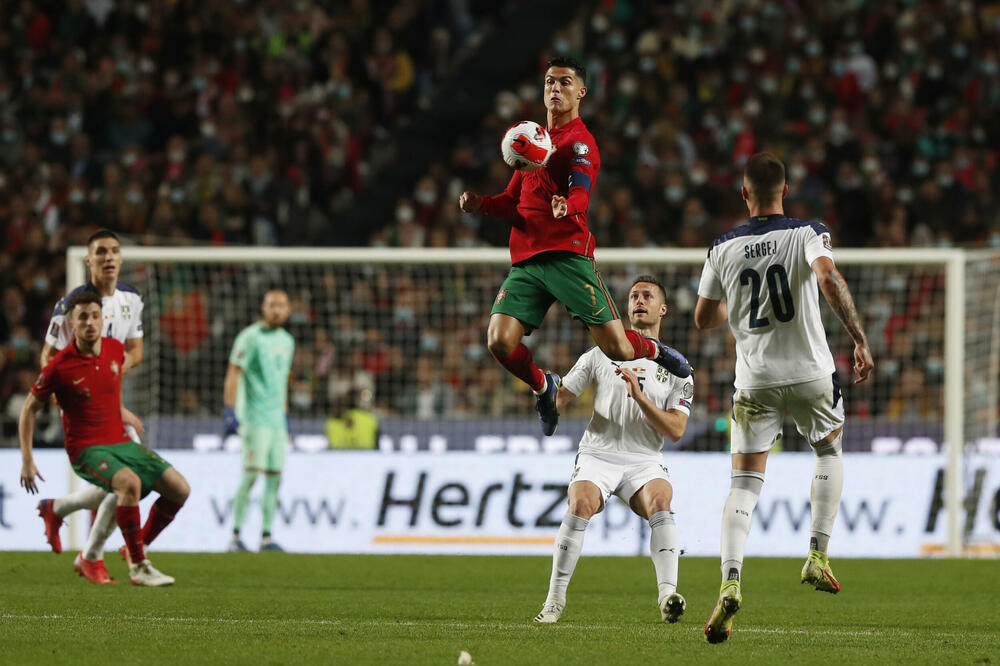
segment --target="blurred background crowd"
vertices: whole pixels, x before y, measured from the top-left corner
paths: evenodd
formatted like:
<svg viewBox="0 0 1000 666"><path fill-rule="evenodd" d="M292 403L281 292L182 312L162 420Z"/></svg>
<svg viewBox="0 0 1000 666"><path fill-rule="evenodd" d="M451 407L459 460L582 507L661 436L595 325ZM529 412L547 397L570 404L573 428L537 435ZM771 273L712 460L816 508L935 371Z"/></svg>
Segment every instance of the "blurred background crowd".
<svg viewBox="0 0 1000 666"><path fill-rule="evenodd" d="M455 201L463 189L496 194L511 175L499 158L498 140L507 126L520 118L543 119L540 76L550 54L574 55L589 68L583 118L598 141L603 163L587 216L601 247L700 247L745 218L739 193L742 163L754 151L770 149L786 160L789 184L788 215L825 220L838 247L1000 246L997 155L1000 130L1000 3L963 0L892 2L671 2L612 0L543 3L561 10L549 16L518 0L354 0L331 3L271 0L21 0L0 5L0 223L6 247L0 258L0 406L8 420L36 375L38 351L52 307L65 288L65 249L103 225L134 244L467 246L507 244L504 222L460 213ZM457 308L461 321L437 312L454 294L438 294L417 275L401 288L381 270L360 278L332 275L294 288L304 312L332 308L323 326L303 326L298 374L300 412L326 411L339 401L347 375L352 386L370 383L372 405L383 413L457 417L477 412L529 413L532 404L485 353L482 330L503 271L484 270ZM887 288L861 300L886 383L850 405L859 415L938 419L941 381L939 275L867 275ZM712 401L730 394L733 357L724 336L709 345L689 326L693 279L684 270L664 276L678 314L663 337L693 355ZM583 333L560 314L538 338L540 360L564 371L573 361L543 347L564 339L574 355L589 346ZM438 116L462 119L413 155L407 137ZM376 359L329 352L346 344L337 337L363 338L381 350ZM167 409L213 409L221 395L173 395ZM432 401L415 391L377 390L379 383L440 387ZM540 40L520 39L527 15L550 26ZM209 337L225 348L234 330L209 327ZM464 330L461 347L441 344L446 331ZM836 325L830 326L832 348L850 352ZM363 322L349 303L367 303ZM727 406L705 400L703 409L722 412ZM630 275L614 275L621 296ZM394 339L398 326L417 329Z"/></svg>

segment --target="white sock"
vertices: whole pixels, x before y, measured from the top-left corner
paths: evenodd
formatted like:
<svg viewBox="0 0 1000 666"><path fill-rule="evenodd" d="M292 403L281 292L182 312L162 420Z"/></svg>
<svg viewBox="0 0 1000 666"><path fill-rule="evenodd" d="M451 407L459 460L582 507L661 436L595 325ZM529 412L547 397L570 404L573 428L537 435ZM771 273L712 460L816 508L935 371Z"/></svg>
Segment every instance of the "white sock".
<svg viewBox="0 0 1000 666"><path fill-rule="evenodd" d="M746 542L751 526L751 518L762 488L764 474L756 472L739 470L732 470L731 489L725 505L722 522L721 543L722 577L723 581L733 579L740 580Z"/></svg>
<svg viewBox="0 0 1000 666"><path fill-rule="evenodd" d="M660 511L652 515L649 519L649 524L651 529L650 546L651 555L656 575L658 590L658 601L661 601L676 590L678 577L678 562L679 552L677 531L673 513L668 511Z"/></svg>
<svg viewBox="0 0 1000 666"><path fill-rule="evenodd" d="M811 526L810 549L826 553L833 525L839 509L843 485L842 434L831 443L813 448L816 455L814 473L811 486Z"/></svg>
<svg viewBox="0 0 1000 666"><path fill-rule="evenodd" d="M106 541L117 528L116 516L117 498L115 494L111 493L106 496L99 506L95 519L90 531L83 553L83 558L91 561L102 560Z"/></svg>
<svg viewBox="0 0 1000 666"><path fill-rule="evenodd" d="M62 518L80 509L98 509L101 503L108 494L107 491L88 483L83 487L61 498L54 499L52 507L55 514Z"/></svg>
<svg viewBox="0 0 1000 666"><path fill-rule="evenodd" d="M564 516L555 542L552 571L550 581L550 586L546 602L553 601L564 605L568 586L580 556L584 539L584 534L589 521L569 513Z"/></svg>

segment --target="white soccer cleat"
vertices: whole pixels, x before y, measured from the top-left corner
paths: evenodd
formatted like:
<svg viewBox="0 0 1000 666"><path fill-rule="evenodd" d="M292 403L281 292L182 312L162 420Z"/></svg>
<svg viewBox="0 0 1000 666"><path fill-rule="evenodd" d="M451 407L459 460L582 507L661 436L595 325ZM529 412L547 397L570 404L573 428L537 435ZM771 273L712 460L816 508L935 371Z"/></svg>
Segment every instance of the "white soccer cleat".
<svg viewBox="0 0 1000 666"><path fill-rule="evenodd" d="M686 608L686 602L683 596L675 592L669 595L660 601L659 606L662 621L666 623L676 623L684 613Z"/></svg>
<svg viewBox="0 0 1000 666"><path fill-rule="evenodd" d="M559 621L565 605L550 601L549 601L544 604L540 613L532 620L537 623L555 623Z"/></svg>
<svg viewBox="0 0 1000 666"><path fill-rule="evenodd" d="M154 568L148 559L144 559L142 562L130 564L130 580L133 585L156 587L172 585L176 581L173 577L166 575Z"/></svg>

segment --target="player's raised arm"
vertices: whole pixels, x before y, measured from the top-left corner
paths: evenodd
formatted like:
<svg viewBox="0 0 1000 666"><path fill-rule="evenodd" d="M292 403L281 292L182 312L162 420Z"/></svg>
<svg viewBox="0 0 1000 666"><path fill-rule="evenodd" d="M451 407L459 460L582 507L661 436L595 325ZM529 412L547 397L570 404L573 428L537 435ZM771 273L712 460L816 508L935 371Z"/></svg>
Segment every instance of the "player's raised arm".
<svg viewBox="0 0 1000 666"><path fill-rule="evenodd" d="M811 265L821 290L834 312L842 323L855 344L854 357L855 383L867 381L874 366L869 345L850 291L844 279L830 258L822 256L815 259Z"/></svg>
<svg viewBox="0 0 1000 666"><path fill-rule="evenodd" d="M504 192L494 196L483 196L467 191L460 196L460 206L464 212L481 212L491 217L504 218L517 218L517 207L521 197L522 172L515 170Z"/></svg>
<svg viewBox="0 0 1000 666"><path fill-rule="evenodd" d="M20 484L29 493L34 494L39 491L34 477L44 481L44 477L40 474L33 460L33 444L34 430L37 414L44 406L44 402L29 392L20 413L18 427L20 446L22 457L22 467L20 477Z"/></svg>

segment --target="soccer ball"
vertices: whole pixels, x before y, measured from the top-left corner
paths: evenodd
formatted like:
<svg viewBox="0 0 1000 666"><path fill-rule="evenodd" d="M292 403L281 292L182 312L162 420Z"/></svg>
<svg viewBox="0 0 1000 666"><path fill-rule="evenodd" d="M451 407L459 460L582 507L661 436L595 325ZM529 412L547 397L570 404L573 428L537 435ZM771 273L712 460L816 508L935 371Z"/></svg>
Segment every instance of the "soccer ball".
<svg viewBox="0 0 1000 666"><path fill-rule="evenodd" d="M510 127L504 135L501 145L502 157L509 166L525 172L532 171L546 164L554 151L550 135L545 128L532 121L521 121Z"/></svg>

